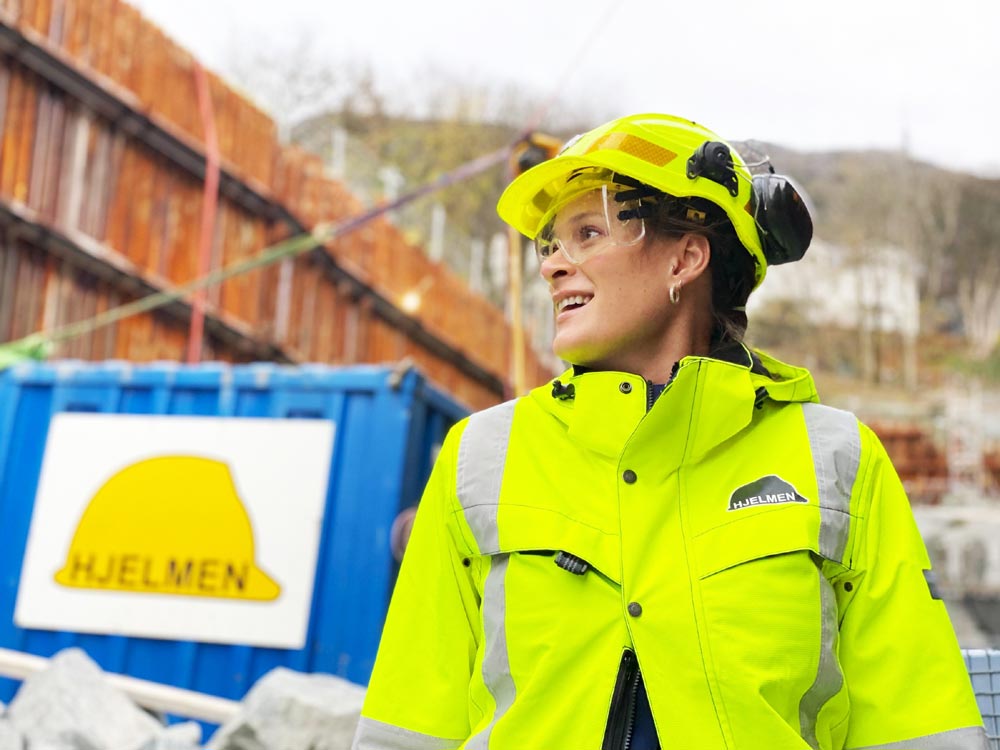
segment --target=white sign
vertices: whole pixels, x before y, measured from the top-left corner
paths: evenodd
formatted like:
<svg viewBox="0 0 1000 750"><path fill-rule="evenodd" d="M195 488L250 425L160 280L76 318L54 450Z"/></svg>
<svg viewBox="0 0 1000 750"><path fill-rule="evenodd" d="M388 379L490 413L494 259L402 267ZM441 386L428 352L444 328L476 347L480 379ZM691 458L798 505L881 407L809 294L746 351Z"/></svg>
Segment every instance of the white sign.
<svg viewBox="0 0 1000 750"><path fill-rule="evenodd" d="M330 421L61 413L52 418L23 566L14 619L19 627L298 649L305 645L332 453L334 424Z"/></svg>

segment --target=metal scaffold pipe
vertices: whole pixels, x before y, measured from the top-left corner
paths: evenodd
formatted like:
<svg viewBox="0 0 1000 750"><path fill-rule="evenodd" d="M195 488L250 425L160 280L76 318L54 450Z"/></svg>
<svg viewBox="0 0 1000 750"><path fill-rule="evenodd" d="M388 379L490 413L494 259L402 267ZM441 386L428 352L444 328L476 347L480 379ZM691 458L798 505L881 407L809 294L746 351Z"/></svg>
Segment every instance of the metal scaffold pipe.
<svg viewBox="0 0 1000 750"><path fill-rule="evenodd" d="M126 695L139 706L154 711L220 724L227 722L238 713L240 704L235 701L114 673L104 673L109 684ZM49 659L39 656L14 650L0 648L0 675L19 680L24 680L48 667Z"/></svg>

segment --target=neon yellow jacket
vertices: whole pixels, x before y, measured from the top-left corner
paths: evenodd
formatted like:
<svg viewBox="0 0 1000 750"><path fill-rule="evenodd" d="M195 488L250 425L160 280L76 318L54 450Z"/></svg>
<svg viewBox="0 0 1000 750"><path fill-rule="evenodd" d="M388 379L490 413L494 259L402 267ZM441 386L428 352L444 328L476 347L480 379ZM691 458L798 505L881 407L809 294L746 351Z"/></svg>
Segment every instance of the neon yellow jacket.
<svg viewBox="0 0 1000 750"><path fill-rule="evenodd" d="M397 582L355 742L357 750L465 748L594 750L620 747L629 698L622 695L622 675L637 658L660 741L666 750L853 748L986 748L982 723L952 627L925 574L930 564L899 480L875 435L851 414L819 405L810 373L761 356L771 378L744 365L706 358L685 358L662 395L648 411L643 378L616 372L568 373L552 386L477 414L455 426L446 440L422 500Z"/></svg>

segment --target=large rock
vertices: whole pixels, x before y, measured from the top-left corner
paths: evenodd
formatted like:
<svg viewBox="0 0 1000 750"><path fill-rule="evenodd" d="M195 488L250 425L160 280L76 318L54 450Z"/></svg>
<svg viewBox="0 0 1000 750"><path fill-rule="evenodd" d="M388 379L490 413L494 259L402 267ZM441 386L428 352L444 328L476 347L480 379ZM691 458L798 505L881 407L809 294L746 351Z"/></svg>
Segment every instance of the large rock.
<svg viewBox="0 0 1000 750"><path fill-rule="evenodd" d="M262 677L245 697L240 714L221 728L208 745L211 750L349 750L360 713L365 691L357 685L331 675L298 673L284 668L277 668Z"/></svg>
<svg viewBox="0 0 1000 750"><path fill-rule="evenodd" d="M162 725L138 707L125 695L109 685L99 667L80 649L67 649L54 656L48 668L26 679L8 708L7 717L13 726L27 738L30 747L41 746L76 748L82 750L134 750L163 733Z"/></svg>
<svg viewBox="0 0 1000 750"><path fill-rule="evenodd" d="M0 750L24 750L25 742L22 735L10 722L5 719L0 719Z"/></svg>
<svg viewBox="0 0 1000 750"><path fill-rule="evenodd" d="M57 738L53 737L48 737L42 740L31 742L26 750L104 750L96 746L85 736L74 730L61 732Z"/></svg>
<svg viewBox="0 0 1000 750"><path fill-rule="evenodd" d="M139 750L200 750L202 733L201 726L195 722L186 722L168 727L163 730L155 737L146 742Z"/></svg>

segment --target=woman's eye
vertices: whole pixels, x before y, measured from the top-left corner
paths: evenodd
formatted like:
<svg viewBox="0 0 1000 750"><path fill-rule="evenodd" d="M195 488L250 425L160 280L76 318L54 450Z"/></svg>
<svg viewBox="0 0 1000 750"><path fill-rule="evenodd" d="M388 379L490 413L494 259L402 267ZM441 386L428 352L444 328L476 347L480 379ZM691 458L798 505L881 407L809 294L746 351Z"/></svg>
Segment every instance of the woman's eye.
<svg viewBox="0 0 1000 750"><path fill-rule="evenodd" d="M580 228L577 233L578 239L582 242L586 242L604 236L604 233L598 227L589 225Z"/></svg>

